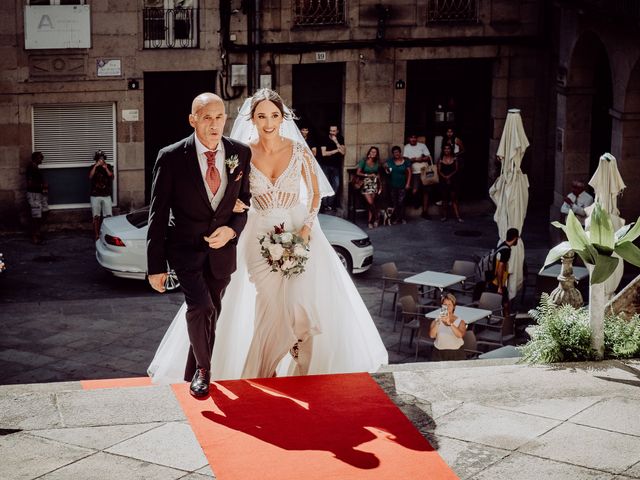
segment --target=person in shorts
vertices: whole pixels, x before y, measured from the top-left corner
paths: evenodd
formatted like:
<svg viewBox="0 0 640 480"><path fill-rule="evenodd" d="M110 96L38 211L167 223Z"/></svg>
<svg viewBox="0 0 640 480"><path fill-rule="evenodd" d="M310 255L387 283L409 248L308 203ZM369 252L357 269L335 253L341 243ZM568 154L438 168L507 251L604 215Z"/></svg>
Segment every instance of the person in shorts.
<svg viewBox="0 0 640 480"><path fill-rule="evenodd" d="M91 183L90 197L93 220L95 239L99 239L101 225L103 218L112 216L112 192L114 175L112 166L106 163L107 156L103 151L99 150L94 153L94 165L90 168L89 176Z"/></svg>
<svg viewBox="0 0 640 480"><path fill-rule="evenodd" d="M506 319L510 313L510 301L508 289L508 278L510 273L508 269L508 265L511 254L511 248L517 244L519 239L519 231L515 228L509 228L506 233L506 239L497 246L495 257L495 265L493 278L489 283L487 287L488 291L502 295L503 301L503 315Z"/></svg>
<svg viewBox="0 0 640 480"><path fill-rule="evenodd" d="M30 226L32 242L37 245L42 244L42 225L45 220L49 210L48 201L48 188L39 166L44 161L44 156L41 152L37 151L32 153L31 158L31 162L27 167L26 171L27 189L26 195L30 210L31 224Z"/></svg>

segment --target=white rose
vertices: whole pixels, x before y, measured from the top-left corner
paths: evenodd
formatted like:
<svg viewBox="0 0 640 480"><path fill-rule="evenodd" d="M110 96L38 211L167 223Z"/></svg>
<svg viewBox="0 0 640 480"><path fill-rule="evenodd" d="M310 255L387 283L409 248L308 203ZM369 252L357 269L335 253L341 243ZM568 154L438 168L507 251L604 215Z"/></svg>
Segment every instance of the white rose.
<svg viewBox="0 0 640 480"><path fill-rule="evenodd" d="M284 261L281 267L282 271L286 271L292 268L296 265L296 262L290 259L288 259Z"/></svg>
<svg viewBox="0 0 640 480"><path fill-rule="evenodd" d="M259 239L262 241L262 244L265 248L272 244L271 240L269 236L264 236Z"/></svg>
<svg viewBox="0 0 640 480"><path fill-rule="evenodd" d="M269 245L268 249L272 260L277 261L281 259L284 252L284 248L279 244L271 244L273 245Z"/></svg>
<svg viewBox="0 0 640 480"><path fill-rule="evenodd" d="M299 257L305 257L305 259L308 255L308 250L301 244L296 244L293 251L294 254Z"/></svg>
<svg viewBox="0 0 640 480"><path fill-rule="evenodd" d="M292 241L293 240L293 236L292 233L288 232L285 232L280 235L280 236L282 243L288 243Z"/></svg>

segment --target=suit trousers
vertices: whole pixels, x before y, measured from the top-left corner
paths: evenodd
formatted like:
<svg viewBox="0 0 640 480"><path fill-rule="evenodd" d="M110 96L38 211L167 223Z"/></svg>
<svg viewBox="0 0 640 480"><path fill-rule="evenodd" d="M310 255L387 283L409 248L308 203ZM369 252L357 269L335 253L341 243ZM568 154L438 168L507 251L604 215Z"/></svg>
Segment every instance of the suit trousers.
<svg viewBox="0 0 640 480"><path fill-rule="evenodd" d="M197 367L211 370L211 359L213 347L215 340L215 327L221 308L221 300L225 290L230 281L230 277L219 279L214 278L210 271L208 265L201 270L176 271L177 275L184 293L187 306L186 317L190 346L185 369L185 381L191 381Z"/></svg>

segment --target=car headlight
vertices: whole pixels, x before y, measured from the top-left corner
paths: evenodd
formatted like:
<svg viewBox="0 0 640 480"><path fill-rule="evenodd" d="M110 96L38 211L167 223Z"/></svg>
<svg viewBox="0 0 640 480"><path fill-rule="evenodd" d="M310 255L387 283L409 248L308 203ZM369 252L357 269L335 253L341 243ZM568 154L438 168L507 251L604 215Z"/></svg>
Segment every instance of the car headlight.
<svg viewBox="0 0 640 480"><path fill-rule="evenodd" d="M351 240L352 243L358 247L361 248L371 245L371 242L369 237L362 238L364 239Z"/></svg>

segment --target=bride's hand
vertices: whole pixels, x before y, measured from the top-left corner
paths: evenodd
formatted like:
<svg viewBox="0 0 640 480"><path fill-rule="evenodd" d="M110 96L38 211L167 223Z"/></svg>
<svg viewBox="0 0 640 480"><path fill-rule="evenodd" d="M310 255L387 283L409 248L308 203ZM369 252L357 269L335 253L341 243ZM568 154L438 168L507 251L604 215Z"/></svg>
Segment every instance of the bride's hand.
<svg viewBox="0 0 640 480"><path fill-rule="evenodd" d="M310 232L311 232L310 228L305 225L302 228L298 233L298 234L303 240L305 245L309 243L310 239Z"/></svg>
<svg viewBox="0 0 640 480"><path fill-rule="evenodd" d="M233 209L234 214L235 213L242 213L246 210L251 208L239 199L237 199Z"/></svg>

